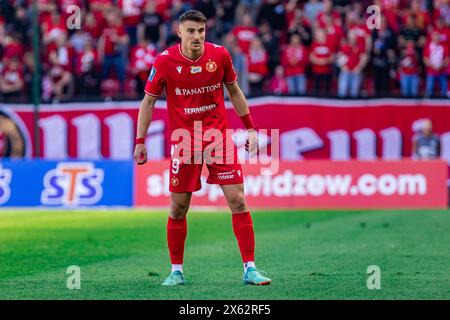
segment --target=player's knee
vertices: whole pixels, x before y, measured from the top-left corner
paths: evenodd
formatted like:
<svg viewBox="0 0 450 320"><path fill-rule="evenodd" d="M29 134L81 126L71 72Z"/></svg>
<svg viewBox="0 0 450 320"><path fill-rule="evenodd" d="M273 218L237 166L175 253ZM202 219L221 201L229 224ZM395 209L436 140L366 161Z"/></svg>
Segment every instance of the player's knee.
<svg viewBox="0 0 450 320"><path fill-rule="evenodd" d="M172 203L171 208L171 213L170 211L171 217L176 219L178 218L182 218L186 215L189 208L189 205L185 203L177 202L179 203Z"/></svg>
<svg viewBox="0 0 450 320"><path fill-rule="evenodd" d="M233 213L239 213L247 211L247 208L244 195L243 193L239 193L237 194L232 196L229 200L229 206Z"/></svg>

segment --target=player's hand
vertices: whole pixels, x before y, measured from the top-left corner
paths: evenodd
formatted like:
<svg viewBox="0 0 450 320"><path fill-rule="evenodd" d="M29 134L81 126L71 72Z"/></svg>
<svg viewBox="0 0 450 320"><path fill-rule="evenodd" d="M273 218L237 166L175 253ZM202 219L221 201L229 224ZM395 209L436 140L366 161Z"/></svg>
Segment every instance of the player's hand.
<svg viewBox="0 0 450 320"><path fill-rule="evenodd" d="M257 131L253 129L249 129L248 132L248 138L245 145L245 150L249 152L249 155L250 157L256 154L258 149L258 136Z"/></svg>
<svg viewBox="0 0 450 320"><path fill-rule="evenodd" d="M147 161L147 154L146 145L144 144L137 144L135 148L134 154L134 158L137 164L140 165L145 164Z"/></svg>

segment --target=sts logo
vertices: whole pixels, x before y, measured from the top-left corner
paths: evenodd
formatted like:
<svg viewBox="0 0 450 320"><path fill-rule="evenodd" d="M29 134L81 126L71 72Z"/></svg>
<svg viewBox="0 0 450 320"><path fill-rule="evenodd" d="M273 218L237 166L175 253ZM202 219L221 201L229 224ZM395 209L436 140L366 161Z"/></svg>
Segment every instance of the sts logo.
<svg viewBox="0 0 450 320"><path fill-rule="evenodd" d="M11 170L2 168L1 163L0 165L0 205L4 204L5 203L9 200L10 196L11 193L9 183L10 185L12 174Z"/></svg>
<svg viewBox="0 0 450 320"><path fill-rule="evenodd" d="M104 174L103 169L96 169L93 163L81 163L76 162L72 163L59 163L55 169L48 171L44 177L44 189L41 195L41 202L45 205L65 205L69 206L86 205L92 205L97 203L102 198L103 192L102 185Z"/></svg>

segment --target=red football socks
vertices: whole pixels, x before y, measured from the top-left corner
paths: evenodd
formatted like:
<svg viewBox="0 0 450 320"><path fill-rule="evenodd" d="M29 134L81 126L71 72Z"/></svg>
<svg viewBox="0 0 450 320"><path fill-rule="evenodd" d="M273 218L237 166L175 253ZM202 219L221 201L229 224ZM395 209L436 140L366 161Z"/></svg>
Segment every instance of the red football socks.
<svg viewBox="0 0 450 320"><path fill-rule="evenodd" d="M253 226L251 217L250 212L243 212L245 213L232 214L232 218L233 230L236 237L242 258L243 263L254 261L254 250L255 244Z"/></svg>
<svg viewBox="0 0 450 320"><path fill-rule="evenodd" d="M187 229L186 216L182 219L174 219L169 216L167 226L167 240L168 246L171 262L171 264L183 264L184 250L185 241L187 233Z"/></svg>

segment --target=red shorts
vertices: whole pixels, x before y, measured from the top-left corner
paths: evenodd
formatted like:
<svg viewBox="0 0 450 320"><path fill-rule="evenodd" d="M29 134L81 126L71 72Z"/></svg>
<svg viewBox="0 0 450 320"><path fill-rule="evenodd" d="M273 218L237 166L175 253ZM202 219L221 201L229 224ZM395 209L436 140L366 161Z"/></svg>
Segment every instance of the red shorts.
<svg viewBox="0 0 450 320"><path fill-rule="evenodd" d="M233 161L226 161L226 157L220 157L221 161L213 161L200 156L200 161L194 161L194 156L190 157L190 162L188 163L184 160L176 156L172 155L170 166L170 176L169 191L181 193L188 192L194 192L201 189L201 174L203 166L206 163L209 173L206 183L211 184L226 185L237 184L243 184L243 174L241 165L238 161L237 150L233 143L233 146L228 149L233 148L232 157L228 157Z"/></svg>

